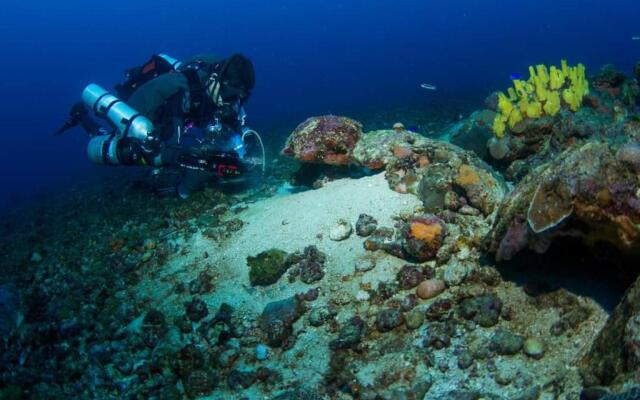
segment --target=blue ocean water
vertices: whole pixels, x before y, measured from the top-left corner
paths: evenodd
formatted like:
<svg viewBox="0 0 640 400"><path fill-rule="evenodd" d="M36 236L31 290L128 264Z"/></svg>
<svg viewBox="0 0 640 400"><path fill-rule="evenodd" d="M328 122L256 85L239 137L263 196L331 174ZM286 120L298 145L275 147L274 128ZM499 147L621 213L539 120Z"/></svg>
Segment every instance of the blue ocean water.
<svg viewBox="0 0 640 400"><path fill-rule="evenodd" d="M250 0L220 1L132 1L113 0L108 2L4 0L0 17L0 36L2 52L0 67L0 129L3 139L0 148L0 206L16 205L33 195L52 189L61 190L99 171L85 159L86 136L78 130L56 138L51 134L65 119L70 105L77 100L84 86L93 81L110 88L123 79L123 69L142 63L153 53L165 52L179 58L206 52L224 56L238 51L252 58L257 70L257 85L247 109L251 126L259 130L269 126L282 127L282 141L296 124L308 116L329 113L348 115L356 110L374 110L394 106L428 107L448 104L465 97L480 104L487 93L507 86L512 73L526 74L526 66L536 63L558 63L561 58L584 63L591 74L609 62L628 73L640 56L640 41L632 41L632 36L640 35L640 2L632 0L605 1L591 0L525 0L521 1L433 0L420 1L360 0L318 2L309 0L263 1ZM426 91L418 86L424 82L438 86L438 91Z"/></svg>

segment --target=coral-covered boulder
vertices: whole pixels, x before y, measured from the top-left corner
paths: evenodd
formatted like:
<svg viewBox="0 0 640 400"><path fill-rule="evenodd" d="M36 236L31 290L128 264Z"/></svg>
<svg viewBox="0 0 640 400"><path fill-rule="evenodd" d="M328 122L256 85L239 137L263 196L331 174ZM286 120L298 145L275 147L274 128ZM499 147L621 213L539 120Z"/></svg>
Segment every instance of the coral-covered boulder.
<svg viewBox="0 0 640 400"><path fill-rule="evenodd" d="M440 218L431 215L414 217L405 224L401 230L402 240L402 247L407 254L419 261L425 261L434 258L442 243L445 233L445 223ZM416 286L421 279L416 279Z"/></svg>
<svg viewBox="0 0 640 400"><path fill-rule="evenodd" d="M526 176L507 197L499 211L490 236L490 249L495 253L498 260L509 260L526 247L538 252L546 251L554 237L568 234L585 238L586 243L606 241L624 250L640 250L640 204L639 177L635 169L635 149L628 144L618 151L604 142L592 142L568 149L551 162L538 167Z"/></svg>
<svg viewBox="0 0 640 400"><path fill-rule="evenodd" d="M290 136L287 141L282 153L303 162L332 165L347 165L351 163L351 155L356 144L362 135L362 125L356 121L345 117L328 115L309 118L299 125Z"/></svg>
<svg viewBox="0 0 640 400"><path fill-rule="evenodd" d="M407 132L404 143L398 133L393 131L376 131L365 135L354 152L354 157L361 165L386 164L386 178L391 189L401 193L412 193L421 198L427 211L433 213L441 212L445 207L445 196L457 193L460 206L468 204L482 212L485 216L492 213L504 196L505 186L473 152L466 151L445 141L438 141ZM362 143L367 141L370 135L376 138L377 146L369 146L369 154L361 150ZM382 143L388 143L386 148ZM368 159L362 155L367 154Z"/></svg>
<svg viewBox="0 0 640 400"><path fill-rule="evenodd" d="M394 158L407 158L415 156L412 147L427 142L426 138L414 132L394 129L395 130L379 130L365 133L355 147L352 156L354 162L362 166L375 170L382 169ZM422 162L429 162L426 159Z"/></svg>

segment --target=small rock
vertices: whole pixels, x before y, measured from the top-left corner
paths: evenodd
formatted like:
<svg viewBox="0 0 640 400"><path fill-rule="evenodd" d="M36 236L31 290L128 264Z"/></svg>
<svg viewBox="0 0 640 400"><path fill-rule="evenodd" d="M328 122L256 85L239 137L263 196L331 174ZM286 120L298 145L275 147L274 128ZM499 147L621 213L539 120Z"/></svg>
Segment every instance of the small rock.
<svg viewBox="0 0 640 400"><path fill-rule="evenodd" d="M379 332L388 332L399 326L404 322L404 318L400 310L396 309L386 309L379 312L376 318L375 324L376 328Z"/></svg>
<svg viewBox="0 0 640 400"><path fill-rule="evenodd" d="M468 274L471 269L468 264L455 261L446 266L444 270L443 279L446 284L450 287L459 285L464 282Z"/></svg>
<svg viewBox="0 0 640 400"><path fill-rule="evenodd" d="M192 398L209 395L213 390L217 384L218 380L217 376L213 373L209 371L199 370L195 370L188 375L183 381L183 385L186 393L189 398Z"/></svg>
<svg viewBox="0 0 640 400"><path fill-rule="evenodd" d="M232 370L227 377L227 383L230 388L237 391L239 390L246 389L253 385L256 379L256 374L252 371Z"/></svg>
<svg viewBox="0 0 640 400"><path fill-rule="evenodd" d="M438 350L445 348L450 346L451 342L451 337L455 332L455 327L453 324L447 323L436 322L429 325L423 343L425 347L432 347Z"/></svg>
<svg viewBox="0 0 640 400"><path fill-rule="evenodd" d="M239 355L239 350L231 348L224 351L218 355L217 363L218 363L220 367L227 368L231 367L237 359Z"/></svg>
<svg viewBox="0 0 640 400"><path fill-rule="evenodd" d="M475 208L468 205L464 205L457 211L461 214L471 216L477 216L481 215L481 211Z"/></svg>
<svg viewBox="0 0 640 400"><path fill-rule="evenodd" d="M346 324L341 328L337 339L330 342L330 348L334 350L352 348L360 343L366 332L366 323L359 317L355 316L348 320Z"/></svg>
<svg viewBox="0 0 640 400"><path fill-rule="evenodd" d="M336 223L331 229L329 235L330 239L334 241L341 241L346 239L353 233L353 229L350 223L343 219L339 219Z"/></svg>
<svg viewBox="0 0 640 400"><path fill-rule="evenodd" d="M199 321L208 315L208 309L206 303L200 299L195 298L190 302L184 303L186 314L191 321L195 322Z"/></svg>
<svg viewBox="0 0 640 400"><path fill-rule="evenodd" d="M153 252L151 251L147 251L142 255L141 260L141 262L145 263L149 261L152 257L153 256Z"/></svg>
<svg viewBox="0 0 640 400"><path fill-rule="evenodd" d="M39 263L43 260L43 256L38 252L33 252L30 258L30 261L34 263Z"/></svg>
<svg viewBox="0 0 640 400"><path fill-rule="evenodd" d="M535 338L527 338L524 343L524 351L526 355L532 358L536 359L540 359L544 356L545 350L543 343L539 339Z"/></svg>
<svg viewBox="0 0 640 400"><path fill-rule="evenodd" d="M367 291L361 290L359 290L356 294L355 299L359 301L365 301L369 300L371 296L370 295Z"/></svg>
<svg viewBox="0 0 640 400"><path fill-rule="evenodd" d="M266 305L261 315L260 324L261 329L266 333L269 345L273 347L279 347L283 345L285 341L289 338L292 332L292 324L305 312L304 304L295 296L289 298L272 302Z"/></svg>
<svg viewBox="0 0 640 400"><path fill-rule="evenodd" d="M517 370L511 366L507 364L500 364L496 369L494 374L494 378L495 382L501 385L505 386L510 384L515 378L517 374Z"/></svg>
<svg viewBox="0 0 640 400"><path fill-rule="evenodd" d="M498 297L492 294L487 294L469 298L462 301L458 310L462 317L468 320L472 320L481 326L487 328L497 325L502 308L502 302Z"/></svg>
<svg viewBox="0 0 640 400"><path fill-rule="evenodd" d="M319 281L324 277L324 265L326 258L325 254L320 251L314 246L307 246L303 252L296 252L288 257L286 263L292 267L289 273L289 281L293 282L298 276L302 282L309 284Z"/></svg>
<svg viewBox="0 0 640 400"><path fill-rule="evenodd" d="M496 331L491 340L490 345L490 349L501 355L514 355L519 352L523 348L524 340L522 336L515 334L508 330L500 328Z"/></svg>
<svg viewBox="0 0 640 400"><path fill-rule="evenodd" d="M458 360L457 363L459 368L464 370L465 369L469 368L473 363L473 358L472 354L468 351L464 351L458 356Z"/></svg>
<svg viewBox="0 0 640 400"><path fill-rule="evenodd" d="M254 286L268 286L278 281L280 277L284 274L289 267L287 260L287 253L278 249L272 249L262 252L255 256L251 256L247 257L247 263L250 268L249 276L251 285Z"/></svg>
<svg viewBox="0 0 640 400"><path fill-rule="evenodd" d="M408 329L416 329L420 327L423 323L425 318L424 314L421 310L417 309L413 309L405 314L405 323Z"/></svg>
<svg viewBox="0 0 640 400"><path fill-rule="evenodd" d="M258 344L255 349L255 356L256 360L261 361L263 361L267 359L269 355L269 347L263 344Z"/></svg>
<svg viewBox="0 0 640 400"><path fill-rule="evenodd" d="M443 299L441 300L437 300L430 305L427 309L425 315L428 321L440 321L450 319L453 313L452 308L453 306L451 300L447 299Z"/></svg>
<svg viewBox="0 0 640 400"><path fill-rule="evenodd" d="M361 258L356 261L355 267L355 271L358 272L366 272L371 270L376 267L376 263L375 259L368 257L364 257L366 258Z"/></svg>
<svg viewBox="0 0 640 400"><path fill-rule="evenodd" d="M365 214L360 214L360 215L356 223L356 232L358 236L365 237L371 235L377 228L377 222L372 216Z"/></svg>
<svg viewBox="0 0 640 400"><path fill-rule="evenodd" d="M324 323L332 317L332 315L329 309L325 307L319 307L311 310L309 313L307 318L310 325L316 327L322 326Z"/></svg>
<svg viewBox="0 0 640 400"><path fill-rule="evenodd" d="M415 288L423 279L423 275L421 270L418 266L412 265L405 265L396 273L396 279L399 285L399 289L405 290Z"/></svg>
<svg viewBox="0 0 640 400"><path fill-rule="evenodd" d="M429 279L424 281L419 284L416 290L416 295L422 299L429 299L437 296L444 291L445 285L443 281L436 279Z"/></svg>
<svg viewBox="0 0 640 400"><path fill-rule="evenodd" d="M143 246L146 250L153 250L157 247L157 243L152 239L145 239Z"/></svg>

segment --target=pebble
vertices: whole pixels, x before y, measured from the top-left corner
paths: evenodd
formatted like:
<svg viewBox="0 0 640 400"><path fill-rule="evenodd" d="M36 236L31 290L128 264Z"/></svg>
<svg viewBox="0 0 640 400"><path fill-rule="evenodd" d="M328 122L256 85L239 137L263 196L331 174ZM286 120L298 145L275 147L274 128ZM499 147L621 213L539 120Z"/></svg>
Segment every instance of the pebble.
<svg viewBox="0 0 640 400"><path fill-rule="evenodd" d="M501 328L496 331L491 340L490 346L492 350L501 355L513 355L517 353L522 349L524 340L523 340L522 336L515 334L508 330Z"/></svg>
<svg viewBox="0 0 640 400"><path fill-rule="evenodd" d="M366 272L371 270L376 267L376 263L375 259L367 257L368 258L361 258L356 261L355 266L355 271L358 272Z"/></svg>
<svg viewBox="0 0 640 400"><path fill-rule="evenodd" d="M261 361L263 361L267 359L269 355L269 347L264 344L258 344L255 349L255 354L256 360Z"/></svg>
<svg viewBox="0 0 640 400"><path fill-rule="evenodd" d="M359 290L356 294L356 300L361 301L366 301L370 299L370 294L367 292L363 290Z"/></svg>
<svg viewBox="0 0 640 400"><path fill-rule="evenodd" d="M445 285L443 281L436 279L429 279L424 281L419 284L416 290L416 295L422 299L429 299L437 296L444 291Z"/></svg>
<svg viewBox="0 0 640 400"><path fill-rule="evenodd" d="M494 374L494 381L500 385L509 385L513 381L517 374L517 370L513 367L507 364L498 365Z"/></svg>
<svg viewBox="0 0 640 400"><path fill-rule="evenodd" d="M331 229L329 235L330 239L334 241L341 241L346 239L353 233L353 229L350 223L343 219L339 219L336 223Z"/></svg>
<svg viewBox="0 0 640 400"><path fill-rule="evenodd" d="M459 285L464 282L470 270L469 265L455 261L446 266L444 270L443 279L448 287Z"/></svg>
<svg viewBox="0 0 640 400"><path fill-rule="evenodd" d="M147 251L142 255L141 260L143 262L148 262L151 258L153 255L154 254L150 251Z"/></svg>
<svg viewBox="0 0 640 400"><path fill-rule="evenodd" d="M234 349L229 349L219 354L218 358L218 362L221 367L223 367L227 368L232 366L235 362L238 356L238 350Z"/></svg>
<svg viewBox="0 0 640 400"><path fill-rule="evenodd" d="M376 318L375 325L376 329L380 332L388 332L401 325L404 321L403 314L399 310L395 309L385 309L378 313Z"/></svg>
<svg viewBox="0 0 640 400"><path fill-rule="evenodd" d="M43 260L43 256L38 252L33 252L30 259L31 262L38 263L42 261Z"/></svg>
<svg viewBox="0 0 640 400"><path fill-rule="evenodd" d="M543 343L539 339L535 338L527 338L524 343L524 351L526 355L532 358L536 359L540 359L544 356L545 350Z"/></svg>
<svg viewBox="0 0 640 400"><path fill-rule="evenodd" d="M416 329L420 327L423 323L425 318L424 312L418 309L414 309L405 314L405 323L408 329Z"/></svg>
<svg viewBox="0 0 640 400"><path fill-rule="evenodd" d="M469 351L463 351L458 357L457 363L459 368L464 370L465 369L469 368L473 363L473 357Z"/></svg>
<svg viewBox="0 0 640 400"><path fill-rule="evenodd" d="M143 243L144 248L148 250L152 250L156 248L157 247L157 243L152 239L145 239L144 244Z"/></svg>

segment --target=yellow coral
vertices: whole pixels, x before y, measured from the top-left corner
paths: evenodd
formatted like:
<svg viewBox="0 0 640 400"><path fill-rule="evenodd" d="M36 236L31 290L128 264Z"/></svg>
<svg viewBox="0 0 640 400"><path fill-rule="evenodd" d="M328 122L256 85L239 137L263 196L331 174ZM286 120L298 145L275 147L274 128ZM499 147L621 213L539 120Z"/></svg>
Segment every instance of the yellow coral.
<svg viewBox="0 0 640 400"><path fill-rule="evenodd" d="M544 112L548 115L553 116L557 114L560 110L561 106L560 97L559 93L556 91L550 91L544 106L543 107Z"/></svg>
<svg viewBox="0 0 640 400"><path fill-rule="evenodd" d="M561 60L560 68L553 66L547 67L543 64L528 67L530 76L528 80L513 80L513 87L507 89L507 95L500 92L498 96L498 112L493 123L493 130L497 137L502 138L507 131L507 127L512 128L525 118L535 119L545 115L554 116L562 109L563 104L569 109L574 112L578 110L582 104L583 97L589 93L589 86L586 78L584 64L579 64L574 67L570 67L565 60Z"/></svg>
<svg viewBox="0 0 640 400"><path fill-rule="evenodd" d="M493 130L495 134L498 138L502 138L503 137L505 133L506 127L505 121L503 120L501 116L497 116L494 120L492 127Z"/></svg>
<svg viewBox="0 0 640 400"><path fill-rule="evenodd" d="M509 127L512 128L519 122L523 120L523 118L522 114L519 109L515 108L514 108L510 114L509 116L508 123Z"/></svg>

